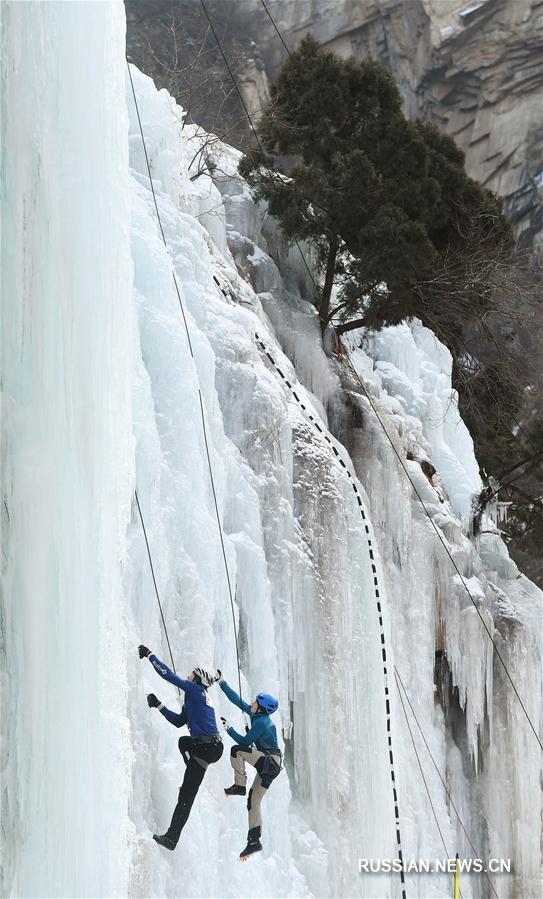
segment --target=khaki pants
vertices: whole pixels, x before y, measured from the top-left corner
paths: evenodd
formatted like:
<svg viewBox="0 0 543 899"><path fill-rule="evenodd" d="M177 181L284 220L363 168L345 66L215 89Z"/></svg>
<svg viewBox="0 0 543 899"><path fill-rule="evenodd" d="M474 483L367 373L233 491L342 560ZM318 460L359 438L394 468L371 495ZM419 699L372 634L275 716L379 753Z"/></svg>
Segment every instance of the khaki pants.
<svg viewBox="0 0 543 899"><path fill-rule="evenodd" d="M259 760L266 754L254 748L250 749L240 746L233 746L231 750L231 763L234 770L234 780L236 785L241 786L246 786L247 777L245 767L246 761L254 767ZM263 786L260 776L257 772L249 792L247 805L249 816L249 829L261 826L261 802L266 792L266 788Z"/></svg>

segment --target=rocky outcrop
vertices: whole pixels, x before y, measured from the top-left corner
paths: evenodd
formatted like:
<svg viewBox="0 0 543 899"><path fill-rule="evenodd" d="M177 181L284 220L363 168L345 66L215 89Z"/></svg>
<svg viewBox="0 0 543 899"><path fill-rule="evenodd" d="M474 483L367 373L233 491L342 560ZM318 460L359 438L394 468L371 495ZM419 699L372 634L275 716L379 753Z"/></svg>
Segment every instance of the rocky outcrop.
<svg viewBox="0 0 543 899"><path fill-rule="evenodd" d="M289 48L293 50L307 32L342 56L374 57L390 68L401 90L407 115L435 120L465 150L468 173L502 196L521 246L543 255L543 0L367 0L267 0L269 15L260 0L208 0L206 6L250 112L256 114L268 98L268 86L284 62L286 51L274 27L274 22ZM176 92L184 107L193 108L199 124L243 148L250 139L250 130L200 5L192 0L126 0L129 54L158 84ZM172 74L174 56L179 76ZM209 91L214 80L219 89Z"/></svg>
<svg viewBox="0 0 543 899"><path fill-rule="evenodd" d="M310 31L319 41L342 56L373 57L389 66L400 88L408 116L431 119L452 136L465 152L468 173L504 198L506 211L513 224L521 246L543 253L542 217L543 173L543 0L484 0L467 4L438 0L346 0L338 3L331 0L276 0L267 6L291 50ZM259 51L269 77L273 79L284 59L285 50L259 0L244 0L245 15L252 23L252 35L258 34Z"/></svg>
<svg viewBox="0 0 543 899"><path fill-rule="evenodd" d="M488 0L460 10L433 35L441 40L433 53L433 65L421 84L429 112L466 152L467 169L472 176L504 198L506 211L514 226L521 246L534 248L541 258L543 177L543 0ZM426 6L431 16L434 7L447 5L428 0Z"/></svg>
<svg viewBox="0 0 543 899"><path fill-rule="evenodd" d="M333 0L299 0L292 2L278 0L268 5L278 28L290 49L294 48L307 33L311 33L319 42L344 57L366 58L370 56L389 66L400 88L407 113L413 117L423 114L417 89L431 65L432 50L430 20L420 0L414 3L395 0L389 2L346 0L338 3ZM279 40L270 20L263 11L259 0L249 0L246 6L254 17L259 35L259 48L271 78L277 74L285 58L285 49Z"/></svg>

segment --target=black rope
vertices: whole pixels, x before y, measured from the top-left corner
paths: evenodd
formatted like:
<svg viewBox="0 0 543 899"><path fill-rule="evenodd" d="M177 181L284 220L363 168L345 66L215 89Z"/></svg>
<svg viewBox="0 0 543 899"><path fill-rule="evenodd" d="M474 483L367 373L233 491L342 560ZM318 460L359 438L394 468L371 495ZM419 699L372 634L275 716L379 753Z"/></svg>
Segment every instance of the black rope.
<svg viewBox="0 0 543 899"><path fill-rule="evenodd" d="M177 674L175 666L174 659L164 615L157 583L154 568L148 539L144 520L137 491L135 489L135 497L143 532L147 550L151 573L160 613L165 634L173 671ZM177 687L178 693L180 693L179 687Z"/></svg>
<svg viewBox="0 0 543 899"><path fill-rule="evenodd" d="M427 795L435 821L447 859L451 857L446 845L436 812L431 797L429 789L423 770L408 718L403 699L396 676L396 680L399 697L409 733L421 775Z"/></svg>
<svg viewBox="0 0 543 899"><path fill-rule="evenodd" d="M201 5L208 22L229 75L231 79L252 131L255 139L262 155L265 161L265 153L248 109L237 81L234 75L227 58L223 50L222 46L204 2L204 0L200 0Z"/></svg>
<svg viewBox="0 0 543 899"><path fill-rule="evenodd" d="M241 682L241 671L237 629L235 616L234 599L226 553L223 533L218 505L212 464L210 456L202 395L200 387L198 389L201 420L212 492L225 570L233 624L240 699L243 701ZM147 169L157 217L164 245L169 253L153 184L151 169L135 89L129 64L127 59L127 66L145 157ZM188 345L193 360L194 356L189 328L172 260L172 274L184 324ZM158 597L158 592L155 580L155 587ZM149 558L151 563L151 557L149 552Z"/></svg>
<svg viewBox="0 0 543 899"><path fill-rule="evenodd" d="M281 33L264 0L260 0L261 3L275 30L285 49L290 59L292 54ZM319 289L312 272L308 264L300 244L297 238L294 238L294 242L299 252L304 265L316 290ZM253 127L253 131L255 134L255 130Z"/></svg>
<svg viewBox="0 0 543 899"><path fill-rule="evenodd" d="M127 66L140 132L152 194L158 222L164 246L168 249L156 198L147 148L142 124L133 81L129 63L127 58ZM176 291L182 315L191 357L194 358L193 350L187 321L174 268L172 263L172 273Z"/></svg>
<svg viewBox="0 0 543 899"><path fill-rule="evenodd" d="M222 528L220 524L220 516L214 480L206 427L202 395L200 389L198 390L204 441L209 470L211 475L210 479L216 515L219 526L219 530L220 540L229 593L233 626L235 637L235 645L238 673L238 682L241 700L242 698L240 668L240 661L233 594Z"/></svg>
<svg viewBox="0 0 543 899"><path fill-rule="evenodd" d="M465 835L474 854L474 858L481 858L470 837L465 827L437 764L431 751L408 694L400 674L395 665L395 674L398 691L400 684L410 709L421 735L432 762L442 784L448 799L455 813L459 823ZM493 892L497 899L499 899L498 895L486 871L484 873Z"/></svg>
<svg viewBox="0 0 543 899"><path fill-rule="evenodd" d="M261 3L269 18L289 57L292 55L290 50L286 43L273 18L264 0L261 0Z"/></svg>
<svg viewBox="0 0 543 899"><path fill-rule="evenodd" d="M274 175L266 164L266 155L251 116L240 89L223 49L204 2L204 0L200 0L201 5L206 17L226 67L246 116L263 159L264 166L272 179ZM308 272L314 287L318 289L316 282L299 243L295 237L294 241L300 253L304 265Z"/></svg>

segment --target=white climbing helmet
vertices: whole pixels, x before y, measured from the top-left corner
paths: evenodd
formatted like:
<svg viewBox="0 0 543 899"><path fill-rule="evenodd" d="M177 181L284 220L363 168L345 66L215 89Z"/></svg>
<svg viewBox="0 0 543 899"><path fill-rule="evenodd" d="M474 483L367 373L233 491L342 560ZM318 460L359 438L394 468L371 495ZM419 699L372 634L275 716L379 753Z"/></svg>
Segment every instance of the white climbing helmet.
<svg viewBox="0 0 543 899"><path fill-rule="evenodd" d="M207 670L203 668L199 667L194 667L193 671L199 678L204 686L207 687L211 686L215 681L215 675Z"/></svg>

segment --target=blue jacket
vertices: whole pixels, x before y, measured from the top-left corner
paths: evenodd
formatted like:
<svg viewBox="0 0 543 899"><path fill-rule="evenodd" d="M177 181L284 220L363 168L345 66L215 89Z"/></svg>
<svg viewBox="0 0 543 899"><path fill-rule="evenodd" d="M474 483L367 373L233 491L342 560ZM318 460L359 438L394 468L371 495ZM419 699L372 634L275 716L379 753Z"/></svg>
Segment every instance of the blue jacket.
<svg viewBox="0 0 543 899"><path fill-rule="evenodd" d="M279 749L278 745L276 729L268 714L259 713L251 714L251 706L242 700L238 694L223 680L219 685L231 702L251 717L251 726L248 732L242 736L231 727L226 730L229 735L237 744L250 747L253 743L258 750Z"/></svg>
<svg viewBox="0 0 543 899"><path fill-rule="evenodd" d="M185 694L185 700L181 713L176 713L164 707L160 709L161 714L172 724L177 727L187 724L192 737L216 735L219 733L213 706L205 688L200 684L181 678L173 672L152 653L148 658L152 665L162 678L183 690Z"/></svg>

